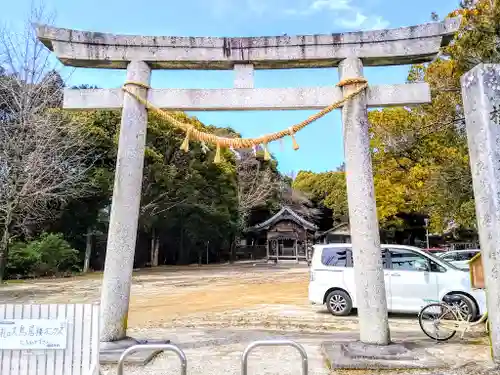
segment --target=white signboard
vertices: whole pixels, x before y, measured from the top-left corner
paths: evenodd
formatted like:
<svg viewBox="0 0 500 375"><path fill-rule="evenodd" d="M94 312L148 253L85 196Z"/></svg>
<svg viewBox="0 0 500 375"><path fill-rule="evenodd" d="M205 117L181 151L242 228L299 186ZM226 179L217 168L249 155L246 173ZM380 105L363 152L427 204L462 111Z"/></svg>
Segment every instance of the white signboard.
<svg viewBox="0 0 500 375"><path fill-rule="evenodd" d="M36 350L59 349L65 349L67 341L67 323L65 320L51 319L10 319L6 320L0 320L0 350Z"/></svg>

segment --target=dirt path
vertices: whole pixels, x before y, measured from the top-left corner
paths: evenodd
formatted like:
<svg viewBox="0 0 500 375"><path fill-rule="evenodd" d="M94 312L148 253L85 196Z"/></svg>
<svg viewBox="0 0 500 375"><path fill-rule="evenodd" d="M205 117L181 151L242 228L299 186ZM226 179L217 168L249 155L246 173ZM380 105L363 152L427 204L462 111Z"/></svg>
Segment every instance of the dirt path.
<svg viewBox="0 0 500 375"><path fill-rule="evenodd" d="M196 267L164 267L153 270L145 270L134 273L128 324L130 328L168 327L235 327L316 331L338 330L343 331L356 329L357 322L355 317L339 318L334 319L323 307L315 308L309 304L307 296L308 278L308 268L299 266L279 267L271 265L238 264L233 266L223 265ZM0 288L0 303L68 303L99 302L101 274L90 275L66 279L29 281L22 283L13 283ZM395 329L413 329L416 323L409 317L391 320Z"/></svg>
<svg viewBox="0 0 500 375"><path fill-rule="evenodd" d="M193 366L191 374L205 374L208 367L213 366L213 373L218 375L238 373L239 357L244 347L254 340L285 336L304 344L311 358L312 374L326 375L318 344L326 337L355 340L357 336L357 318L353 316L341 318L331 316L324 307L314 307L309 304L307 296L308 272L307 267L242 264L193 267L163 267L152 270L144 270L134 273L128 325L133 336L148 338L170 338L186 350ZM102 275L97 273L75 278L18 282L0 286L0 303L68 303L99 302ZM455 340L443 345L436 345L422 335L415 316L390 316L391 331L396 339L422 340L429 345L428 351L454 364L488 360L487 340L480 333L465 341ZM152 364L151 371L156 375L159 368L166 369L177 364L164 356ZM290 367L298 359L293 351L283 356L291 358ZM271 361L268 373L278 373L271 370L282 365ZM130 369L132 374L147 374L142 369ZM269 354L262 353L263 361Z"/></svg>
<svg viewBox="0 0 500 375"><path fill-rule="evenodd" d="M306 268L280 268L272 266L254 266L250 263L233 266L164 267L153 270L146 270L134 273L130 307L129 322L130 327L150 326L174 320L178 321L192 315L199 316L206 314L219 314L232 310L244 309L262 305L292 305L302 307L309 307L307 300L307 280L308 276ZM0 287L0 302L7 303L78 303L99 301L101 277L100 273L86 276L65 279L28 281L20 283L16 282Z"/></svg>

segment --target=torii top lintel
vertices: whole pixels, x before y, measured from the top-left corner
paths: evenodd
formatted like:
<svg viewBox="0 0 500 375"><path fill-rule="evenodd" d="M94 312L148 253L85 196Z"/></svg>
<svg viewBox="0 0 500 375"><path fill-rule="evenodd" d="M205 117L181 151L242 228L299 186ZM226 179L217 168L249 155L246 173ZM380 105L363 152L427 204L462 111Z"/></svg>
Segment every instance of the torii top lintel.
<svg viewBox="0 0 500 375"><path fill-rule="evenodd" d="M460 25L460 18L451 18L444 21L394 29L322 35L280 36L268 37L190 37L117 35L105 33L72 30L43 25L37 25L37 36L49 49L53 51L62 63L69 66L125 69L129 61L140 60L147 62L153 69L233 69L235 64L253 64L255 69L314 68L337 66L344 58L355 57L361 58L365 66L378 66L407 64L427 62L434 58L441 47L448 44Z"/></svg>

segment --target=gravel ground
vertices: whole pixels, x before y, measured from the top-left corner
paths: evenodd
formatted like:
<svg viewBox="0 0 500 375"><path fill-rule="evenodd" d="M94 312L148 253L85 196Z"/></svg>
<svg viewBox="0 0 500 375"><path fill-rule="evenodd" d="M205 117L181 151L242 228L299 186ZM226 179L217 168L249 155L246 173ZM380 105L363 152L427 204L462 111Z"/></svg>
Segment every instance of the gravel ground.
<svg viewBox="0 0 500 375"><path fill-rule="evenodd" d="M134 273L129 320L129 332L134 338L169 339L184 350L188 359L188 374L215 374L219 375L240 373L240 356L247 345L256 340L282 338L295 340L304 346L309 356L309 374L328 374L320 350L321 341L356 340L357 320L355 316L335 319L322 308L310 306L307 300L308 268L298 266L275 266L247 264L179 267L162 267ZM426 350L449 364L449 369L429 371L383 371L388 374L476 375L500 373L488 367L489 351L487 337L479 330L468 335L466 340L453 339L443 344L436 344L422 334L415 316L390 316L391 334L396 341L409 341L425 346ZM17 282L0 287L0 303L75 303L99 301L101 274L97 273L85 276L65 279ZM249 362L249 374L300 374L300 360L297 353L290 348L256 349ZM178 360L170 354L162 354L145 367L127 367L125 374L136 375L159 374L175 374L179 372ZM374 371L337 371L332 374L374 374ZM106 372L112 369L106 366Z"/></svg>

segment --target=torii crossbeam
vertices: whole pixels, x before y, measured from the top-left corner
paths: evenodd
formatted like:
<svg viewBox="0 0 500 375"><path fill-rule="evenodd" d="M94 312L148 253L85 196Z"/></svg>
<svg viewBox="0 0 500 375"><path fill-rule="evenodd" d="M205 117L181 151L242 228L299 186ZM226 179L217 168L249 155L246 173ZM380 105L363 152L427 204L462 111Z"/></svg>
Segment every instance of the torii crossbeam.
<svg viewBox="0 0 500 375"><path fill-rule="evenodd" d="M338 67L340 79L363 77L363 66L385 66L428 62L435 58L441 47L448 44L459 27L460 19L455 18L440 22L388 30L322 35L228 38L209 37L129 36L38 26L38 37L65 65L79 67L127 69L127 80L150 86L151 69L235 70L234 89L148 89L135 86L130 89L159 107L174 110L270 110L323 108L353 91L353 87L268 88L254 88L253 77L255 69L317 68ZM369 144L367 107L397 106L427 103L431 100L429 86L423 83L371 87L342 108L344 132L346 171L350 222L357 290L355 298L358 309L361 342L386 346L390 341L386 300ZM147 119L146 108L129 95L124 95L120 89L100 89L96 90L65 90L64 108L77 110L123 108L101 302L103 315L101 341L112 342L125 338L141 190Z"/></svg>

